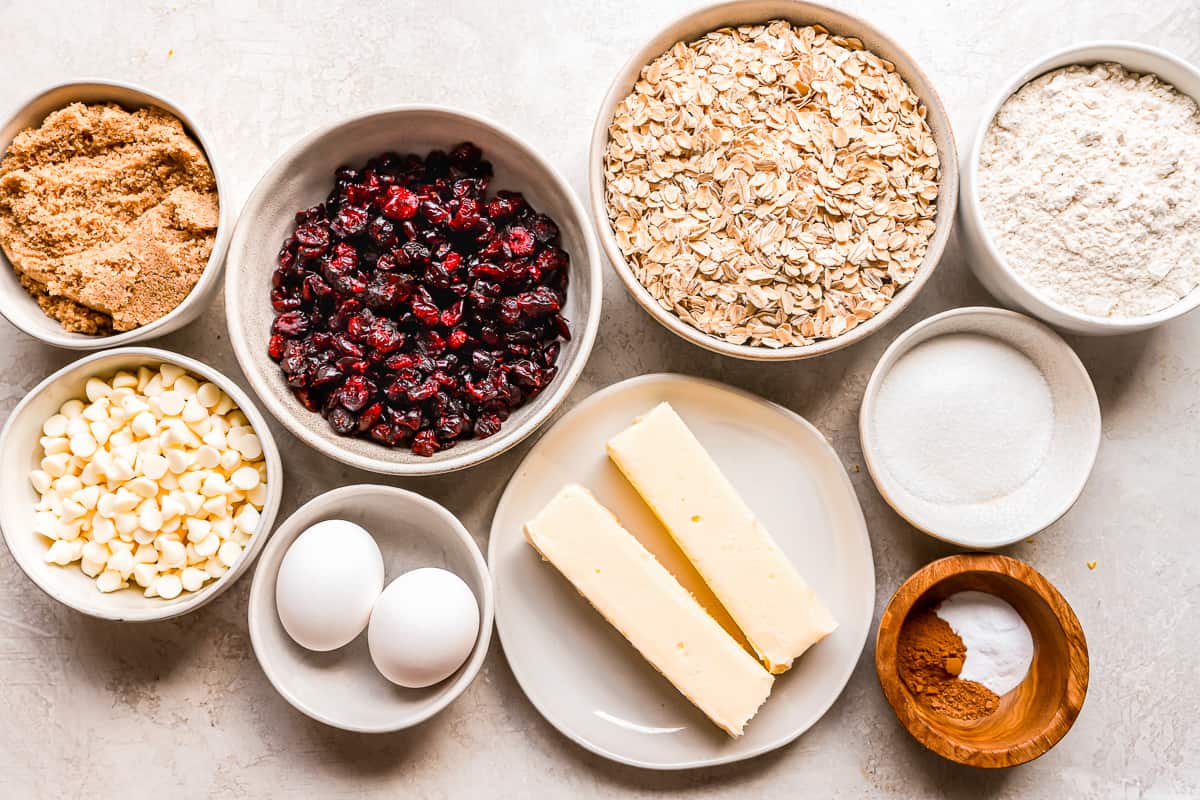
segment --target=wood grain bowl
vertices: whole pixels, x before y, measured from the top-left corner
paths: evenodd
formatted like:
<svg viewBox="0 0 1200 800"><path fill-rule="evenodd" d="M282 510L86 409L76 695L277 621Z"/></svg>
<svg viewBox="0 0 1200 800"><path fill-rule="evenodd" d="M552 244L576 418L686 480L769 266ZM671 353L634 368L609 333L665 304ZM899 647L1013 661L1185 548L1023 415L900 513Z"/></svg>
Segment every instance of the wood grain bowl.
<svg viewBox="0 0 1200 800"><path fill-rule="evenodd" d="M961 764L986 768L1002 768L1022 764L1041 756L1061 740L1077 718L1086 694L1089 672L1087 645L1082 629L1071 607L1053 585L1027 564L999 554L960 554L937 560L913 574L897 591L882 614L876 641L876 668L881 687L901 723L917 741L940 756ZM934 712L911 692L901 678L896 661L900 628L912 612L934 605L950 595L967 589L991 593L1010 603L1027 623L1034 641L1034 656L1028 675L1021 685L1001 698L999 709L985 718L969 721L955 720Z"/></svg>

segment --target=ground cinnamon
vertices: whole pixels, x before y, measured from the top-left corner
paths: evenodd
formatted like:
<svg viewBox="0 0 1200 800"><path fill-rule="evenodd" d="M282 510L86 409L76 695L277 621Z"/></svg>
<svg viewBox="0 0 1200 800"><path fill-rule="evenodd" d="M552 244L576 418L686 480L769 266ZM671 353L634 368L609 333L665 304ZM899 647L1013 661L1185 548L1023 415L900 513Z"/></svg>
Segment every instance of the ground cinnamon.
<svg viewBox="0 0 1200 800"><path fill-rule="evenodd" d="M998 706L999 696L981 684L957 677L963 666L966 650L962 640L945 620L941 618L930 608L925 608L910 615L901 628L898 647L898 666L901 677L911 692L931 709L946 716L961 720L979 719L993 713Z"/></svg>

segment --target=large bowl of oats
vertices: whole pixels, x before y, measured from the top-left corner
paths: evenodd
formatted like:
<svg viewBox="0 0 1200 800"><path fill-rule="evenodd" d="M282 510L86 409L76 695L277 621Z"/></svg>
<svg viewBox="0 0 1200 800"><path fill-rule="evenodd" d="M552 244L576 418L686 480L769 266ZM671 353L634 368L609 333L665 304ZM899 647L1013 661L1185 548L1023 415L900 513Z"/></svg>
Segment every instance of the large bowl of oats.
<svg viewBox="0 0 1200 800"><path fill-rule="evenodd" d="M861 19L822 5L786 0L738 0L700 9L667 26L631 57L613 82L593 129L589 175L592 211L606 254L634 298L660 323L686 340L717 353L752 360L800 360L843 348L881 328L913 300L936 268L949 237L957 196L957 160L949 117L927 76L894 40Z"/></svg>

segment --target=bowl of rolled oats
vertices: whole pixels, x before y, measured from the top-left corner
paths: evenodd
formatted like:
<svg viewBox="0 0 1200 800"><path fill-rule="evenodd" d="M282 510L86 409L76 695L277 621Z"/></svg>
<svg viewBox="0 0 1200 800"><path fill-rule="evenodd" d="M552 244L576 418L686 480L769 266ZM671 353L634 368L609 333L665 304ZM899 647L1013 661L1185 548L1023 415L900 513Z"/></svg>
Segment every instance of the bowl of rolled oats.
<svg viewBox="0 0 1200 800"><path fill-rule="evenodd" d="M913 300L935 270L948 240L957 198L957 159L949 117L928 78L899 44L863 20L817 4L787 0L738 0L704 8L669 24L632 57L617 76L598 114L591 144L589 177L592 211L606 254L635 300L670 331L706 349L739 358L770 361L803 359L843 348L881 328Z"/></svg>

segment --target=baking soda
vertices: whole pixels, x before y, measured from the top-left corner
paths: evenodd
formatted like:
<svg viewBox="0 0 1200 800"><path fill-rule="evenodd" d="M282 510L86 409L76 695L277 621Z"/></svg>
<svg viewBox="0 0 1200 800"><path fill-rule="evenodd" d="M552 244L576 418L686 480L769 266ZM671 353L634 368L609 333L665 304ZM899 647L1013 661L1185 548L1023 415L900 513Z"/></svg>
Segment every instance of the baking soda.
<svg viewBox="0 0 1200 800"><path fill-rule="evenodd" d="M935 609L936 615L945 620L962 640L966 650L963 666L957 678L979 683L1001 696L1014 689L1023 681L1032 663L1034 648L1031 633L1021 616L1009 603L994 595L978 591L963 591L950 596Z"/></svg>
<svg viewBox="0 0 1200 800"><path fill-rule="evenodd" d="M1005 497L1036 475L1049 449L1054 427L1054 405L1049 385L1038 367L1018 349L991 337L972 333L951 333L922 342L899 358L881 385L875 406L874 423L882 467L911 494L930 502L947 505L983 504Z"/></svg>

